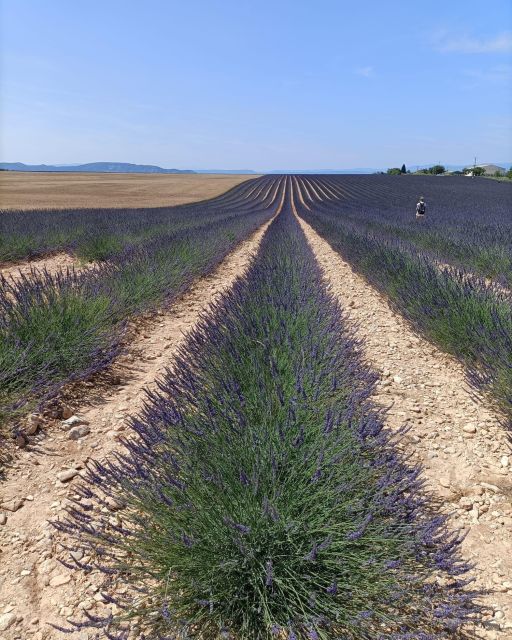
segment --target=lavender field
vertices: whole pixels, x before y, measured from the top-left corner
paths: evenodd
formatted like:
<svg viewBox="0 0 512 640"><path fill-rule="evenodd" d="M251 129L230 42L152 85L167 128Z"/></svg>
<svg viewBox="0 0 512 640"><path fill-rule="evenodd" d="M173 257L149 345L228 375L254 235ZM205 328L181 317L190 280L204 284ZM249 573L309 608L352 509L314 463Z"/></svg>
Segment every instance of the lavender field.
<svg viewBox="0 0 512 640"><path fill-rule="evenodd" d="M512 250L511 185L479 179L402 176L293 176L264 176L239 185L218 198L190 205L152 209L2 212L2 260L15 268L0 280L0 406L5 448L16 461L12 437L30 460L54 440L62 447L56 456L65 463L51 487L55 464L50 456L27 475L21 463L6 473L8 526L28 529L27 500L15 503L18 487L28 484L41 505L35 522L50 522L60 564L49 581L36 580L40 602L52 602L47 593L53 583L64 586L65 615L39 605L53 637L165 640L174 638L406 640L469 639L493 621L492 568L510 542L506 490L510 469L505 443L512 416ZM17 274L15 265L65 254L73 266L53 273L42 267ZM497 512L486 549L472 539L471 523L480 525ZM77 381L85 381L101 402L71 395ZM421 194L428 204L425 219L415 218L415 204ZM508 586L499 591L501 612L509 610ZM8 553L5 566L21 568L14 547ZM373 341L362 337L360 323L369 318ZM321 263L320 244L334 267L329 273ZM438 425L435 406L450 409ZM332 287L356 292L349 302ZM458 409L477 415L474 426ZM128 357L132 368L124 373L119 364ZM424 457L421 441L435 441ZM55 502L55 487L67 500ZM351 312L362 307L359 324ZM109 371L120 379L108 383ZM9 590L0 585L0 600Z"/></svg>

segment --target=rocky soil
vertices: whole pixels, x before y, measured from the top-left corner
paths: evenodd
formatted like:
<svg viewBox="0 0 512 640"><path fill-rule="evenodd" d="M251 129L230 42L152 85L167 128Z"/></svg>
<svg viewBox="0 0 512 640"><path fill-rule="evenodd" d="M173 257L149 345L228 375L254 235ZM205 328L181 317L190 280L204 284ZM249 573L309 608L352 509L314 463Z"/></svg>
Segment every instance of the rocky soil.
<svg viewBox="0 0 512 640"><path fill-rule="evenodd" d="M398 314L391 310L385 299L360 276L306 223L299 220L322 268L331 290L347 314L362 342L363 352L369 364L381 375L374 400L387 409L387 426L395 430L406 424L410 429L402 444L414 461L422 464L427 488L445 513L450 514L451 526L466 533L462 548L463 557L475 565L473 572L476 587L489 591L483 602L489 609L483 628L478 630L479 638L506 640L512 638L512 451L506 430L499 417L482 402L474 398L465 380L464 371L460 364L414 333L410 326Z"/></svg>
<svg viewBox="0 0 512 640"><path fill-rule="evenodd" d="M28 422L28 431L32 432L30 446L18 452L15 462L7 471L5 481L0 487L0 640L39 640L69 638L75 640L87 640L96 636L93 631L79 631L66 635L54 629L51 623L66 627L68 619L81 619L84 611L104 616L114 605L104 603L100 590L102 575L92 572L86 576L79 571L73 572L59 563L60 558L69 561L71 553L63 548L68 541L49 524L62 516L89 459L102 459L119 446L118 438L125 432L127 418L141 408L145 389L154 385L163 369L170 364L177 349L203 313L207 312L212 301L228 289L247 268L269 223L267 223L233 251L211 275L199 280L167 311L161 312L150 322L141 325L126 354L116 364L113 377L118 376L118 384L97 401L95 389L90 390L96 401L88 403L81 397L63 407L62 419L46 424L34 415ZM82 559L81 551L70 549L77 559Z"/></svg>

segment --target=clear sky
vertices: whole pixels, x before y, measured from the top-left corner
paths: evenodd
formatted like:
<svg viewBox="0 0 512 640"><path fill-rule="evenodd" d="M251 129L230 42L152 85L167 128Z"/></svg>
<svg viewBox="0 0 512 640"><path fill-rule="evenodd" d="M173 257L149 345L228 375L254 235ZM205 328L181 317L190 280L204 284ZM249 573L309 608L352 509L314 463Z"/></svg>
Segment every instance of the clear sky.
<svg viewBox="0 0 512 640"><path fill-rule="evenodd" d="M512 161L512 3L508 0L452 0L441 3L410 0L259 0L1 0L1 160L31 163L74 163L96 161L124 161L180 168L333 169L441 163L471 163L475 154L481 162Z"/></svg>

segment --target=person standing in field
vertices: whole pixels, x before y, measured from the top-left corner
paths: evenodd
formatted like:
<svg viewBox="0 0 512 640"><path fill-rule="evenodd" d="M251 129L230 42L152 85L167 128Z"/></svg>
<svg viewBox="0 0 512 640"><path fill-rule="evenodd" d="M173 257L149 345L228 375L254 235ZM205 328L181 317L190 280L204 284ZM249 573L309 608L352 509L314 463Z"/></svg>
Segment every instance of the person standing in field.
<svg viewBox="0 0 512 640"><path fill-rule="evenodd" d="M423 196L421 196L416 206L416 218L420 218L424 216L426 211L426 204L425 204Z"/></svg>

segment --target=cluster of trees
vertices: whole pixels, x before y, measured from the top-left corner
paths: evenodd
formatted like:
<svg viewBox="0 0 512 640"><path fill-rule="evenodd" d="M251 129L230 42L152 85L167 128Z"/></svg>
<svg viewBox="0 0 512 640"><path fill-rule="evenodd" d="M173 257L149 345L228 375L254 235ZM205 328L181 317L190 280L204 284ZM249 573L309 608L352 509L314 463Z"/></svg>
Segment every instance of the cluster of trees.
<svg viewBox="0 0 512 640"><path fill-rule="evenodd" d="M486 172L484 167L475 166L477 167L467 167L461 171L454 171L450 173L453 175L466 175L470 173L474 176L480 176L485 175ZM417 169L416 173L435 175L440 175L446 173L446 168L439 163L428 168ZM404 163L401 168L397 167L388 168L386 173L389 175L411 174L411 171L407 169ZM497 171L492 176L498 178L501 177L505 177L512 180L512 168L505 173Z"/></svg>
<svg viewBox="0 0 512 640"><path fill-rule="evenodd" d="M387 174L392 175L398 175L403 174L410 173L410 171L407 171L406 166L404 163L401 168L395 167L397 168L390 168L387 170Z"/></svg>
<svg viewBox="0 0 512 640"><path fill-rule="evenodd" d="M440 175L446 173L446 169L443 165L437 164L431 167L427 168L421 169L418 171L419 173L435 175Z"/></svg>
<svg viewBox="0 0 512 640"><path fill-rule="evenodd" d="M428 168L418 170L417 173L437 175L445 173L446 170L444 166L439 164ZM411 173L409 169L408 171L404 163L401 168L396 167L387 169L387 174L392 175L398 175L402 174Z"/></svg>

